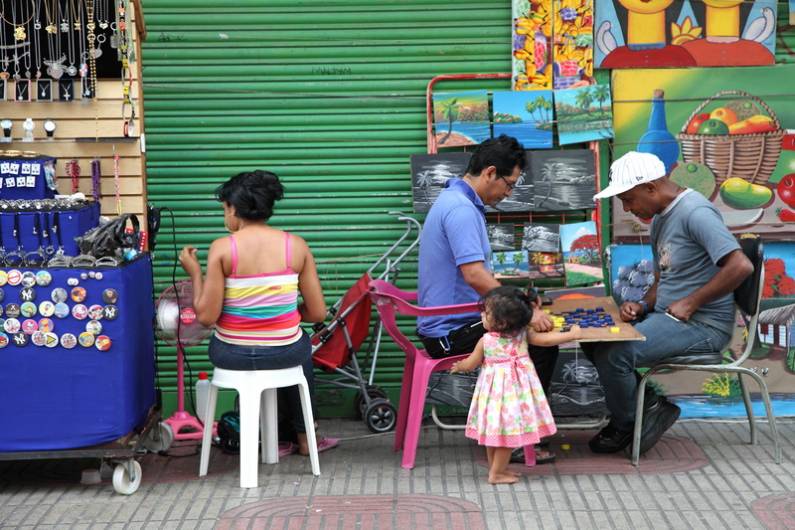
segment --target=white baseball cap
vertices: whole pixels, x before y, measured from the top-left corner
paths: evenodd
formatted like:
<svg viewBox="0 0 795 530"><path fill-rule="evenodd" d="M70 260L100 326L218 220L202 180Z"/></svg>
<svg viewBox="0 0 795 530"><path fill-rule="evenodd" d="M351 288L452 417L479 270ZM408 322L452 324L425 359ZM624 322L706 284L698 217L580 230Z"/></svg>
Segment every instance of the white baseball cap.
<svg viewBox="0 0 795 530"><path fill-rule="evenodd" d="M654 181L666 175L665 164L655 154L630 151L612 163L610 170L610 181L608 186L592 198L596 200L614 196L626 192L638 185Z"/></svg>

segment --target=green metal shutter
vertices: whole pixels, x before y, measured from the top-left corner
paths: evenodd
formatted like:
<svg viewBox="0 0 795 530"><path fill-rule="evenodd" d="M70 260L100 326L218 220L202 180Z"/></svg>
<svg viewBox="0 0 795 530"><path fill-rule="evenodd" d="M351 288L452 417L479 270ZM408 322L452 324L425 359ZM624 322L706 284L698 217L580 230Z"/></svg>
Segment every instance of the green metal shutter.
<svg viewBox="0 0 795 530"><path fill-rule="evenodd" d="M224 234L220 207L211 197L215 187L236 172L259 168L275 171L285 182L286 198L278 204L272 224L305 237L317 258L327 302L333 303L402 232L404 226L387 213L393 210L412 211L409 154L425 152L425 88L430 78L443 73L510 72L510 1L353 1L247 0L217 1L148 0L144 6L149 37L143 48L143 69L149 201L175 211L177 246L198 245L203 260L210 241ZM158 293L171 282L172 249L170 220L164 216L156 254L156 289ZM388 338L382 351L376 381L394 392L399 386L403 357ZM173 403L176 386L175 349L161 344L159 371L168 406ZM349 414L350 396L326 394L319 399L322 414ZM210 368L204 346L188 348L193 373ZM416 264L413 260L402 268L402 286L416 286ZM448 88L510 88L507 81L448 86Z"/></svg>

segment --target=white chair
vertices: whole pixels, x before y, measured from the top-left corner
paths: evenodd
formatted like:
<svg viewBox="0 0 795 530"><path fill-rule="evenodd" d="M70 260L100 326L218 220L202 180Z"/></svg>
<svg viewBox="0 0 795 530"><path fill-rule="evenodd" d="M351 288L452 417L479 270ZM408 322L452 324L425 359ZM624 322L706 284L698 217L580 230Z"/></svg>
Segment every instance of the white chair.
<svg viewBox="0 0 795 530"><path fill-rule="evenodd" d="M257 445L260 438L257 429L257 418L262 439L262 462L275 464L279 462L277 415L277 388L299 385L300 394L312 470L315 477L320 475L319 462L309 388L301 366L277 370L240 371L215 368L212 377L206 409L205 418L214 418L219 387L235 389L239 393L240 415L240 487L245 488L258 487ZM199 476L205 476L208 470L213 422L208 420L204 425Z"/></svg>

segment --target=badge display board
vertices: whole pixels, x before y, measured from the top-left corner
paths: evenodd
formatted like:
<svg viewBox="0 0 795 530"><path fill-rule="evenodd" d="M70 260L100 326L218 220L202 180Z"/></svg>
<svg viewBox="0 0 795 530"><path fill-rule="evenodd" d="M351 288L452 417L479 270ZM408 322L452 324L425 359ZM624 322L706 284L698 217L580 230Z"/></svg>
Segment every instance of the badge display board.
<svg viewBox="0 0 795 530"><path fill-rule="evenodd" d="M51 278L46 286L46 275L38 275L39 283L26 287L23 278L16 286L17 274L29 279L28 271L36 273L37 269L0 269L3 297L4 334L0 337L0 388L0 452L70 449L109 442L126 434L142 423L155 400L154 375L155 362L153 325L154 309L151 296L153 285L151 259L146 255L136 261L117 267L46 269ZM9 306L12 314L23 309L26 299L32 298L37 309L35 315L9 317ZM22 340L5 330L15 328L16 324L5 326L9 318L16 318L26 339L24 346L16 345ZM53 302L65 296L69 312L61 319L63 306ZM23 330L33 331L30 319L40 329L26 335ZM99 316L99 307L103 308L102 316L93 320L88 314Z"/></svg>

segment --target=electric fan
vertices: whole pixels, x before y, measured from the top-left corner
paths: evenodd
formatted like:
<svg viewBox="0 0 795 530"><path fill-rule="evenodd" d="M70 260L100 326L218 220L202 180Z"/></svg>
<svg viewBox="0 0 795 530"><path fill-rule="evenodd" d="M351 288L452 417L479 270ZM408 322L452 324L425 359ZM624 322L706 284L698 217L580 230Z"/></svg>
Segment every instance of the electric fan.
<svg viewBox="0 0 795 530"><path fill-rule="evenodd" d="M163 423L172 431L166 435L177 441L191 440L201 440L203 426L200 421L185 410L184 353L184 346L195 345L200 343L211 334L211 329L200 323L193 308L193 289L190 281L181 281L163 290L156 304L156 319L158 330L158 336L167 343L176 346L177 354L177 375L178 395L177 411Z"/></svg>

